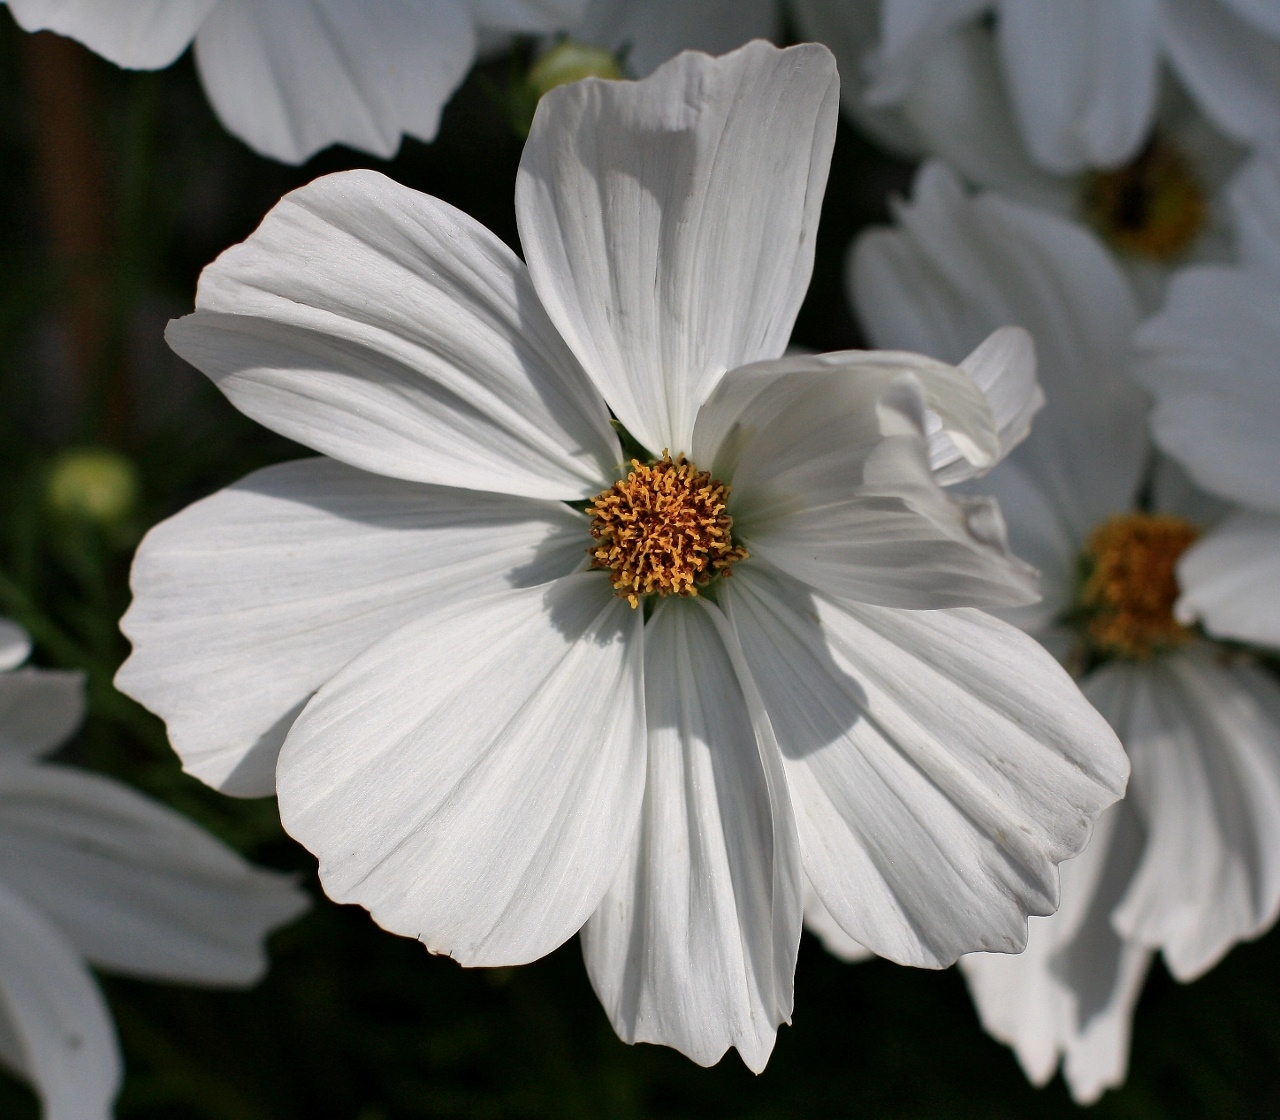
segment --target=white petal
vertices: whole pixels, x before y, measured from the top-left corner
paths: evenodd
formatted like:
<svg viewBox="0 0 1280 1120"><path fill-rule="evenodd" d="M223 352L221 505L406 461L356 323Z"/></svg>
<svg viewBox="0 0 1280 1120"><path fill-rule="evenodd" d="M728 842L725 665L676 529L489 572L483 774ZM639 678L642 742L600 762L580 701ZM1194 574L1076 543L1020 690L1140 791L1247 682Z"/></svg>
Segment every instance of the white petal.
<svg viewBox="0 0 1280 1120"><path fill-rule="evenodd" d="M31 653L31 641L29 635L20 625L5 619L0 619L0 672L11 670L22 664Z"/></svg>
<svg viewBox="0 0 1280 1120"><path fill-rule="evenodd" d="M21 1067L42 1100L44 1120L109 1120L121 1077L121 1062L114 1027L101 992L77 952L47 919L5 886L0 886L0 1011L20 1049Z"/></svg>
<svg viewBox="0 0 1280 1120"><path fill-rule="evenodd" d="M974 954L960 961L985 1029L999 1040L1013 1047L1029 1080L1038 1087L1048 1083L1063 1058L1064 1075L1078 1104L1094 1103L1105 1089L1121 1086L1126 1075L1133 1014L1153 955L1150 950L1119 938L1110 925L1110 911L1127 884L1141 848L1141 830L1123 802L1100 817L1086 851L1061 865L1061 908L1054 915L1030 918L1027 948L1020 955Z"/></svg>
<svg viewBox="0 0 1280 1120"><path fill-rule="evenodd" d="M1280 909L1280 687L1260 670L1246 666L1222 668L1208 649L1194 649L1148 668L1135 691L1127 725L1118 728L1134 764L1130 800L1148 830L1148 844L1130 889L1114 913L1113 922L1121 935L1162 951L1171 972L1182 981L1192 980L1214 965L1237 941L1257 936L1272 925Z"/></svg>
<svg viewBox="0 0 1280 1120"><path fill-rule="evenodd" d="M874 954L848 936L831 915L806 876L804 891L804 924L806 929L820 940L826 950L839 959L849 963L855 963L873 958Z"/></svg>
<svg viewBox="0 0 1280 1120"><path fill-rule="evenodd" d="M240 410L290 438L361 469L408 480L546 498L584 498L607 486L621 457L604 404L541 310L523 263L498 239L462 212L373 172L355 171L325 177L284 197L247 241L225 253L202 273L194 314L170 324L166 337L178 353L211 377Z"/></svg>
<svg viewBox="0 0 1280 1120"><path fill-rule="evenodd" d="M321 882L333 900L366 906L379 924L469 965L522 964L548 953L579 929L598 905L635 838L644 787L643 614L615 596L603 573L582 573L546 585L438 609L399 630L345 668L316 695L294 726L281 753L278 774L281 817L287 831L319 857Z"/></svg>
<svg viewBox="0 0 1280 1120"><path fill-rule="evenodd" d="M1220 0L1162 0L1163 45L1175 70L1207 116L1228 135L1240 142L1277 152L1280 148L1280 40L1259 32L1256 26L1233 15Z"/></svg>
<svg viewBox="0 0 1280 1120"><path fill-rule="evenodd" d="M486 29L529 33L558 31L571 27L581 16L587 0L467 0L467 5L477 23Z"/></svg>
<svg viewBox="0 0 1280 1120"><path fill-rule="evenodd" d="M1006 609L999 612L1000 617L1044 641L1047 632L1070 610L1078 593L1078 564L1083 542L1075 536L1050 496L1015 460L1001 464L987 476L965 488L967 492L988 495L996 500L1008 527L1009 546L1013 554L1034 566L1039 574L1040 601L1025 606Z"/></svg>
<svg viewBox="0 0 1280 1120"><path fill-rule="evenodd" d="M0 768L0 881L34 902L93 964L133 976L221 985L247 985L259 979L268 968L263 942L268 932L298 916L310 903L289 877L255 868L189 820L113 780L59 766L45 764Z"/></svg>
<svg viewBox="0 0 1280 1120"><path fill-rule="evenodd" d="M1051 912L1057 903L1057 864L1083 849L1093 819L1123 792L1128 764L1115 736L1053 659L1032 640L999 620L975 611L899 611L827 600L743 563L725 586L729 609L782 750L808 874L823 902L846 934L869 949L898 962L941 968L963 953L983 950L1018 952L1026 941L1026 915Z"/></svg>
<svg viewBox="0 0 1280 1120"><path fill-rule="evenodd" d="M1280 278L1280 169L1272 161L1256 156L1238 172L1228 185L1227 192L1233 218L1239 254L1245 264L1268 272Z"/></svg>
<svg viewBox="0 0 1280 1120"><path fill-rule="evenodd" d="M1032 418L1044 406L1044 395L1036 379L1036 357L1033 337L1024 329L1016 326L998 328L958 365L982 392L991 411L999 436L998 459L1003 459L1030 434ZM930 432L930 463L939 481L946 486L985 474L983 466L964 454L952 434L944 430L938 433Z"/></svg>
<svg viewBox="0 0 1280 1120"><path fill-rule="evenodd" d="M873 103L884 104L899 100L906 95L937 44L960 24L992 6L991 0L929 0L925 4L915 0L881 0L881 41L877 55L870 62L869 68L873 81L867 96Z"/></svg>
<svg viewBox="0 0 1280 1120"><path fill-rule="evenodd" d="M1178 563L1177 575L1182 594L1176 605L1176 616L1185 623L1201 622L1210 635L1280 648L1280 516L1241 512L1228 519L1186 553Z"/></svg>
<svg viewBox="0 0 1280 1120"><path fill-rule="evenodd" d="M619 1035L626 1041L672 1045L701 1065L712 1065L733 1045L751 1070L762 1071L772 1050L778 1024L790 1021L793 978L801 925L801 856L777 747L765 719L755 726L733 660L716 628L726 629L718 609L704 600L667 600L659 604L645 630L645 699L649 746L644 811L632 853L583 932L583 949L591 979Z"/></svg>
<svg viewBox="0 0 1280 1120"><path fill-rule="evenodd" d="M1280 393L1276 392L1280 329L1275 310L1280 303L1280 280L1254 271L1213 266L1184 269L1172 279L1164 309L1143 324L1135 339L1143 354L1137 373L1158 400L1151 422L1154 437L1162 448L1186 467L1198 484L1217 496L1280 513Z"/></svg>
<svg viewBox="0 0 1280 1120"><path fill-rule="evenodd" d="M994 36L987 27L973 25L959 28L942 38L927 56L912 87L898 108L928 152L955 168L968 181L982 187L998 190L1010 197L1061 213L1069 213L1076 206L1076 183L1036 166L1027 153L1000 76Z"/></svg>
<svg viewBox="0 0 1280 1120"><path fill-rule="evenodd" d="M999 47L1013 107L1031 155L1044 169L1063 175L1095 167L1113 167L1129 159L1146 139L1156 107L1159 15L1158 0L1056 0L1051 5L1038 0L1002 0L999 10Z"/></svg>
<svg viewBox="0 0 1280 1120"><path fill-rule="evenodd" d="M168 66L184 52L204 20L220 0L6 0L16 22L27 31L48 29L83 43L96 53L122 67L132 69L160 69Z"/></svg>
<svg viewBox="0 0 1280 1120"><path fill-rule="evenodd" d="M850 352L817 358L802 356L731 373L708 406L709 428L723 430L725 416L738 413L716 456L703 455L734 486L729 508L737 536L748 550L794 576L835 594L890 606L924 608L961 605L1010 606L1036 600L1035 572L1009 554L998 509L986 499L955 500L937 484L929 465L926 404L931 402L954 437L964 437L970 454L992 461L999 448L989 410L969 378L918 355ZM767 386L746 401L740 399L758 383Z"/></svg>
<svg viewBox="0 0 1280 1120"><path fill-rule="evenodd" d="M950 362L959 362L998 326L1019 323L1035 338L1038 377L1047 403L1035 420L1034 437L1021 445L1013 456L1047 492L1080 538L1107 515L1130 508L1148 455L1143 432L1147 406L1144 396L1129 378L1130 342L1139 311L1126 277L1100 241L1086 229L1066 219L991 195L968 196L947 168L931 162L917 176L912 203L899 207L900 230L874 230L860 237L850 258L848 283L862 321L876 345L920 351Z"/></svg>
<svg viewBox="0 0 1280 1120"><path fill-rule="evenodd" d="M68 739L80 725L85 711L85 678L82 672L25 668L0 674L0 762L16 758L33 758L51 751Z"/></svg>
<svg viewBox="0 0 1280 1120"><path fill-rule="evenodd" d="M1280 38L1280 9L1270 0L1220 0L1244 20L1250 21L1258 28L1275 38Z"/></svg>
<svg viewBox="0 0 1280 1120"><path fill-rule="evenodd" d="M219 0L196 38L196 60L206 92L224 126L260 154L291 163L301 163L318 151L338 142L385 158L396 154L402 132L427 141L436 137L442 107L469 70L475 53L475 34L470 16L462 0L364 0L357 5L341 0Z"/></svg>
<svg viewBox="0 0 1280 1120"><path fill-rule="evenodd" d="M152 530L137 551L132 574L134 601L120 625L135 647L116 678L118 687L166 719L171 740L189 772L230 794L252 797L272 793L277 754L291 723L310 696L347 662L418 615L443 602L459 602L509 586L536 584L580 567L589 539L583 517L561 504L397 482L318 458L269 467L192 506Z"/></svg>
<svg viewBox="0 0 1280 1120"><path fill-rule="evenodd" d="M588 80L559 88L542 98L521 163L515 192L520 234L534 284L552 318L625 427L650 451L688 452L696 410L725 371L756 360L778 358L785 348L812 271L814 240L835 133L839 87L832 56L823 46L805 45L781 51L761 41L717 59L687 52L639 83Z"/></svg>
<svg viewBox="0 0 1280 1120"><path fill-rule="evenodd" d="M696 50L713 55L721 55L754 39L776 39L780 30L779 0L701 0L693 5L684 0L592 0L581 22L573 28L573 39L602 46L615 52L624 50L628 70L636 77L644 77L683 50Z"/></svg>

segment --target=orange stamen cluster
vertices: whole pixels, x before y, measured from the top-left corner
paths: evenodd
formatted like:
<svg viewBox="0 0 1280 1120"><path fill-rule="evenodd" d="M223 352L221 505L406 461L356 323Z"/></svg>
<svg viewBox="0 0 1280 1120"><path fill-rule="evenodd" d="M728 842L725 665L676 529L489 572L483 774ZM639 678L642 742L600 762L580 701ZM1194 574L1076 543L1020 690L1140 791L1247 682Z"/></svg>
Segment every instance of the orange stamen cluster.
<svg viewBox="0 0 1280 1120"><path fill-rule="evenodd" d="M1137 513L1112 517L1096 528L1086 544L1085 558L1090 567L1080 600L1088 615L1087 632L1094 647L1104 653L1145 660L1159 651L1187 644L1195 632L1177 622L1172 611L1179 594L1175 570L1178 559L1198 537L1198 531L1183 518Z"/></svg>
<svg viewBox="0 0 1280 1120"><path fill-rule="evenodd" d="M1092 223L1105 238L1119 249L1160 262L1173 258L1189 247L1204 229L1209 215L1206 196L1187 160L1171 145L1156 138L1130 164L1115 170L1095 173L1088 179L1085 190L1085 206Z"/></svg>
<svg viewBox="0 0 1280 1120"><path fill-rule="evenodd" d="M681 457L673 460L665 450L662 459L647 466L633 458L629 475L596 497L587 509L596 546L589 550L593 568L608 570L615 591L635 608L640 596L649 594L694 596L718 575L728 576L732 565L749 554L732 540L732 519L726 512L729 488Z"/></svg>

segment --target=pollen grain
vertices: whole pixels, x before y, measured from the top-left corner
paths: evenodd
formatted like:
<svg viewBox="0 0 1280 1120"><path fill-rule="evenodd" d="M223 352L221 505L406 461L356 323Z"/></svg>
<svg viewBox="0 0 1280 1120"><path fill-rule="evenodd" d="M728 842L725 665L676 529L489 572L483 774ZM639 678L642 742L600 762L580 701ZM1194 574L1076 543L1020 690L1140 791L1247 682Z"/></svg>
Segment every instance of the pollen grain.
<svg viewBox="0 0 1280 1120"><path fill-rule="evenodd" d="M628 475L592 500L586 511L591 518L590 532L596 543L589 551L593 568L607 570L616 593L637 608L641 597L650 594L692 596L718 576L728 576L733 564L747 557L747 551L733 542L731 516L726 512L729 488L679 455L674 461L665 450L662 459L647 465L634 458Z"/></svg>
<svg viewBox="0 0 1280 1120"><path fill-rule="evenodd" d="M1081 593L1081 603L1086 613L1089 641L1099 652L1145 661L1159 652L1184 645L1194 637L1194 630L1178 623L1172 611L1179 594L1175 568L1179 558L1200 534L1188 521L1172 516L1136 513L1112 517L1101 524L1090 534L1084 554L1088 572Z"/></svg>

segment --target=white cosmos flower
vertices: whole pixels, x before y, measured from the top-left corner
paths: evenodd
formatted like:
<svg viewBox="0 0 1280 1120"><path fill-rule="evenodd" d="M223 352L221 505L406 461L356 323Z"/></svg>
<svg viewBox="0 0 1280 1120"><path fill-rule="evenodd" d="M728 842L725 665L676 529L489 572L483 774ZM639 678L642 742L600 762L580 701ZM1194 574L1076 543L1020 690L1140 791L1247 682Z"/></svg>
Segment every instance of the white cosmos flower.
<svg viewBox="0 0 1280 1120"><path fill-rule="evenodd" d="M298 164L337 142L386 158L396 154L403 133L425 141L435 138L443 107L470 69L476 53L477 31L545 33L568 26L580 17L586 0L0 0L7 3L19 25L29 31L49 29L77 40L116 64L129 69L160 69L173 63L194 40L197 67L210 102L226 128L260 154Z"/></svg>
<svg viewBox="0 0 1280 1120"><path fill-rule="evenodd" d="M1116 728L1134 764L1128 797L1102 818L1085 853L1062 866L1062 905L1054 916L1032 918L1027 951L1018 957L970 956L961 962L987 1030L1014 1047L1027 1075L1039 1085L1051 1078L1060 1060L1076 1100L1091 1101L1124 1079L1132 1014L1153 952L1160 950L1174 976L1186 982L1210 968L1237 940L1257 936L1273 923L1280 908L1280 687L1257 667L1232 659L1174 619L1176 559L1214 515L1207 504L1157 471L1153 513L1136 505L1149 471L1148 402L1129 378L1138 305L1122 271L1093 234L1066 219L991 195L968 196L946 167L929 163L918 177L913 200L898 210L900 228L865 233L851 256L850 283L860 317L876 344L909 347L947 359L1002 323L1023 323L1035 336L1046 403L1028 440L974 488L998 495L1015 549L1036 563L1042 574L1043 602L1007 614L1081 672L1083 691Z"/></svg>
<svg viewBox="0 0 1280 1120"><path fill-rule="evenodd" d="M1225 189L1244 152L1209 122L1175 82L1163 81L1156 111L1135 154L1116 167L1056 174L1037 165L1025 145L1001 75L997 29L980 22L962 22L929 39L910 88L890 106L870 105L865 77L878 35L878 0L839 4L823 0L798 0L796 13L802 33L834 48L843 76L844 108L853 120L883 143L906 157L929 155L942 159L973 185L1084 221L1100 233L1124 264L1145 308L1158 307L1169 272L1191 261L1228 260L1231 253L1230 215Z"/></svg>
<svg viewBox="0 0 1280 1120"><path fill-rule="evenodd" d="M1181 462L1203 488L1242 507L1187 553L1178 567L1183 593L1176 610L1185 622L1199 621L1213 635L1280 648L1280 321L1280 171L1257 159L1242 171L1231 187L1242 266L1188 268L1173 277L1165 307L1142 326L1136 338L1141 354L1138 375L1157 399L1151 427L1158 445Z"/></svg>
<svg viewBox="0 0 1280 1120"><path fill-rule="evenodd" d="M1056 175L1117 166L1134 157L1147 139L1155 116L1161 59L1167 61L1204 113L1226 134L1242 144L1280 151L1280 6L1269 0L1057 0L880 0L880 37L868 97L874 104L891 105L906 99L915 81L927 80L932 47L958 25L995 13L999 68L1019 131L1035 164Z"/></svg>
<svg viewBox="0 0 1280 1120"><path fill-rule="evenodd" d="M1030 348L1022 332L998 332L959 369L912 354L862 352L781 358L808 283L837 116L838 83L829 51L754 43L719 59L686 52L640 82L579 81L541 100L519 170L515 203L527 265L465 214L367 171L327 177L284 198L252 237L204 271L193 315L170 325L169 341L249 415L328 456L263 470L153 529L138 551L125 629L135 647L117 683L163 717L188 770L230 793L277 793L285 828L316 854L327 893L367 907L381 925L469 965L506 965L538 959L581 929L588 971L621 1037L669 1044L708 1064L732 1046L760 1070L790 1009L805 876L849 935L895 961L938 967L971 948L1020 949L1027 915L1056 905L1056 864L1084 846L1092 818L1123 791L1127 766L1115 738L1053 661L1016 630L966 607L1033 599L1031 571L1008 555L994 504L948 498L930 468L964 477L1001 454L1001 431L973 380L1006 389L1002 427L1015 437L1036 402ZM609 410L642 449L626 463Z"/></svg>
<svg viewBox="0 0 1280 1120"><path fill-rule="evenodd" d="M697 4L682 0L589 0L582 20L570 29L574 39L624 53L628 72L637 77L647 76L659 65L687 48L720 55L755 38L777 40L783 26L779 0L698 0Z"/></svg>
<svg viewBox="0 0 1280 1120"><path fill-rule="evenodd" d="M82 719L84 682L81 673L19 668L31 649L24 630L0 619L0 1063L32 1084L43 1104L45 1120L96 1120L108 1117L120 1082L120 1054L109 1011L86 963L124 975L184 983L238 986L254 983L268 967L262 939L306 908L308 899L284 876L256 869L192 823L116 781L41 759L71 735Z"/></svg>

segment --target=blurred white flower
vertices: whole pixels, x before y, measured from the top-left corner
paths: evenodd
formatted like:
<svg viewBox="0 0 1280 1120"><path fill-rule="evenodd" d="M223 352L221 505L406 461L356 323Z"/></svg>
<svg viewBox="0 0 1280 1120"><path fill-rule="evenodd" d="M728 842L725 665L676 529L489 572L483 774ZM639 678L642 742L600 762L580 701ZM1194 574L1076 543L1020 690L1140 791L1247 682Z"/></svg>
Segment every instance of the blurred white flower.
<svg viewBox="0 0 1280 1120"><path fill-rule="evenodd" d="M1183 591L1176 610L1184 622L1200 621L1213 635L1280 648L1280 317L1280 172L1260 158L1241 171L1230 190L1243 266L1235 267L1194 266L1174 275L1164 308L1140 327L1136 340L1141 355L1136 373L1157 399L1151 427L1157 444L1182 464L1205 490L1243 506L1183 557L1178 572Z"/></svg>
<svg viewBox="0 0 1280 1120"><path fill-rule="evenodd" d="M385 158L395 154L403 134L430 141L436 136L443 107L470 69L477 50L477 31L542 34L570 25L580 17L586 0L0 0L7 3L19 25L29 31L48 29L75 39L116 64L129 69L160 69L173 63L194 40L197 67L209 100L226 129L262 155L299 164L323 148L340 143Z"/></svg>
<svg viewBox="0 0 1280 1120"><path fill-rule="evenodd" d="M878 0L834 5L826 0L797 0L796 11L801 33L834 46L844 77L844 105L851 117L880 141L904 156L932 155L945 161L971 184L1084 221L1094 228L1122 260L1145 308L1154 309L1162 299L1164 282L1171 268L1192 261L1225 260L1230 256L1229 214L1224 190L1244 151L1215 128L1174 83L1164 82L1156 112L1138 150L1118 166L1057 175L1035 164L1023 141L1001 76L996 30L982 22L963 22L930 39L908 91L890 106L869 105L865 72L878 35Z"/></svg>
<svg viewBox="0 0 1280 1120"><path fill-rule="evenodd" d="M717 56L754 39L777 40L783 27L779 0L665 0L589 0L583 19L570 30L575 39L624 54L629 74L643 78L664 62L686 49L698 50Z"/></svg>
<svg viewBox="0 0 1280 1120"><path fill-rule="evenodd" d="M109 1116L120 1078L120 1055L108 1009L85 962L124 975L184 983L239 987L257 981L267 967L263 938L306 908L307 899L287 877L256 869L186 819L111 779L40 760L73 733L83 715L83 679L80 673L19 668L31 649L24 630L0 619L0 1063L31 1083L43 1102L45 1120L93 1120Z"/></svg>
<svg viewBox="0 0 1280 1120"><path fill-rule="evenodd" d="M1280 152L1280 6L1265 0L1057 0L880 0L880 38L870 65L872 82L867 95L872 104L891 105L906 99L914 83L928 77L931 49L957 26L994 12L999 70L1019 130L1035 165L1055 174L1070 174L1093 168L1114 168L1132 159L1147 141L1156 114L1160 61L1166 60L1207 117L1237 142Z"/></svg>
<svg viewBox="0 0 1280 1120"><path fill-rule="evenodd" d="M1062 906L1054 916L1032 919L1027 951L1019 957L971 956L961 961L987 1030L1014 1047L1027 1075L1039 1085L1052 1077L1060 1059L1076 1100L1091 1101L1124 1078L1132 1013L1153 952L1160 949L1174 977L1189 981L1211 967L1236 941L1258 935L1274 922L1280 903L1280 689L1268 675L1198 637L1174 617L1177 561L1217 512L1165 468L1150 478L1146 398L1129 378L1138 306L1122 271L1094 235L1072 222L990 194L971 197L944 166L928 163L918 177L913 200L898 209L900 228L865 232L850 259L850 284L860 317L877 345L911 347L947 360L998 325L1021 323L1035 336L1046 403L1028 440L979 484L1000 499L1014 550L1041 568L1043 602L1005 613L1083 674L1083 691L1118 731L1134 765L1127 799L1103 817L1084 855L1062 865ZM1146 486L1155 494L1149 512L1137 504Z"/></svg>
<svg viewBox="0 0 1280 1120"><path fill-rule="evenodd" d="M621 1037L668 1044L707 1064L735 1045L750 1068L761 1069L790 1010L806 875L843 930L900 962L940 967L974 946L1017 951L1028 913L1053 909L1057 863L1083 847L1093 818L1123 790L1124 753L1057 664L1016 629L960 604L1024 603L1034 596L1029 570L1007 558L998 511L989 501L949 501L930 468L961 477L989 467L1024 427L1036 390L1025 334L999 331L958 369L906 353L781 357L807 286L836 124L838 85L829 51L754 43L720 59L684 53L641 82L586 81L552 90L541 100L517 178L516 209L528 265L462 212L368 172L329 176L285 198L252 237L204 271L193 316L170 325L170 343L251 417L329 456L263 470L155 528L138 551L125 629L135 647L117 683L163 717L188 770L230 793L277 793L286 828L318 855L327 893L366 906L380 924L472 966L525 963L582 930L588 972ZM610 408L636 457L625 463ZM994 417L974 379L1003 403Z"/></svg>

